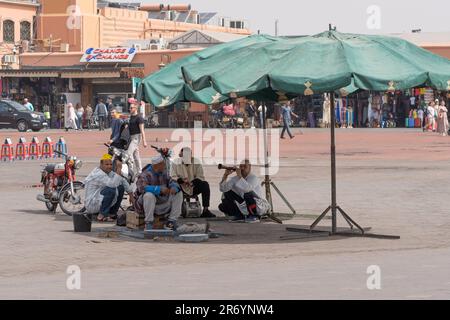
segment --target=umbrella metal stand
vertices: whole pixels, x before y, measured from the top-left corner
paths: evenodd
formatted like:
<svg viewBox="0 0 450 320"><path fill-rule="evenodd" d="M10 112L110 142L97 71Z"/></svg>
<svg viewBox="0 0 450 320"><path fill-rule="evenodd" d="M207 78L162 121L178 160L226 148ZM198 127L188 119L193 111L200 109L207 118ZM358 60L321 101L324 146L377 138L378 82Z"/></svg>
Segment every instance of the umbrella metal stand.
<svg viewBox="0 0 450 320"><path fill-rule="evenodd" d="M268 173L269 168L268 157L267 136L266 123L266 108L264 104L262 107L262 122L264 141L264 157L265 177L262 183L265 187L266 195L266 200L269 202L270 206L269 218L274 221L278 223L282 224L281 220L275 216L274 212L271 191L271 187L275 188L274 189L295 215L296 213L295 209L291 205L286 198L281 192L270 178L269 171Z"/></svg>
<svg viewBox="0 0 450 320"><path fill-rule="evenodd" d="M336 186L336 156L335 133L335 122L336 120L334 107L335 103L334 92L331 92L331 104L330 108L331 122L331 204L314 222L308 229L300 227L298 228L287 228L287 231L302 233L315 234L319 237L324 235L325 237L339 235L337 236L358 237L362 237L382 239L389 239L393 240L400 239L400 236L392 235L387 235L367 233L372 228L363 228L354 221L341 207L337 205ZM329 211L331 211L332 219L332 227L331 231L319 230L314 230L318 223L326 216ZM350 230L345 230L341 227L338 232L337 223L337 213L338 211L344 218L347 223L350 227ZM289 237L285 240L292 240L296 238ZM358 233L354 228L355 226L359 231ZM304 238L304 235L299 238Z"/></svg>
<svg viewBox="0 0 450 320"><path fill-rule="evenodd" d="M330 100L331 130L331 204L314 222L310 227L310 230L313 230L316 226L327 214L331 209L332 221L332 227L331 234L337 234L337 211L339 211L349 225L352 230L354 226L359 230L363 236L366 231L354 221L342 208L337 205L336 184L336 156L335 133L335 101L334 92L330 93L331 100Z"/></svg>

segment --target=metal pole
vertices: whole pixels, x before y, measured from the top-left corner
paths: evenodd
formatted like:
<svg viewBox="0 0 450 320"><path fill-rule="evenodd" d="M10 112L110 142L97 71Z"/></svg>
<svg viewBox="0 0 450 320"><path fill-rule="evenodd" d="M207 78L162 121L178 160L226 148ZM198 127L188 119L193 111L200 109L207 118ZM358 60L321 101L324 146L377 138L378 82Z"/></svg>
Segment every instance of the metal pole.
<svg viewBox="0 0 450 320"><path fill-rule="evenodd" d="M266 200L269 202L271 209L270 215L273 215L273 206L270 187L269 165L268 160L268 155L269 153L267 143L266 119L266 107L264 103L262 103L262 126L263 130L264 146L264 157L265 177L264 181L266 193Z"/></svg>
<svg viewBox="0 0 450 320"><path fill-rule="evenodd" d="M331 124L330 129L331 127L331 195L332 201L331 205L332 217L332 234L335 234L337 231L337 208L336 185L336 156L335 133L335 101L334 92L330 92L330 106Z"/></svg>

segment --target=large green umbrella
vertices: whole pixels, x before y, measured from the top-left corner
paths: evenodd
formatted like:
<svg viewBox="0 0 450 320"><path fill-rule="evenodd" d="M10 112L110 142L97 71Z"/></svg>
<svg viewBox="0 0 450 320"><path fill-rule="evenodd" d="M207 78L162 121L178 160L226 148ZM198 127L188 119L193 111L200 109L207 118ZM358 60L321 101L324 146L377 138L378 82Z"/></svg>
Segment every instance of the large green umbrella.
<svg viewBox="0 0 450 320"><path fill-rule="evenodd" d="M140 98L158 107L162 107L174 104L181 101L203 103L208 105L222 102L229 99L229 97L222 95L212 88L208 87L198 91L194 91L190 86L186 86L181 73L181 67L185 65L207 60L211 57L217 57L226 55L231 53L238 49L249 47L262 43L272 43L281 39L264 35L254 35L248 37L208 48L191 55L178 60L170 64L161 70L148 76L142 80L142 84L140 90Z"/></svg>
<svg viewBox="0 0 450 320"><path fill-rule="evenodd" d="M348 86L354 81L354 86L359 89L380 91L408 89L414 87L424 85L433 87L439 90L448 90L450 78L450 61L421 48L403 39L385 36L345 34L334 31L329 31L314 36L291 38L285 38L275 42L267 42L234 50L232 54L216 56L200 62L183 66L183 73L186 80L196 90L212 86L220 93L232 97L253 94L265 89L295 94L307 94L329 92Z"/></svg>
<svg viewBox="0 0 450 320"><path fill-rule="evenodd" d="M186 82L197 91L211 86L221 94L231 97L254 95L264 91L273 91L279 95L296 94L308 95L327 92L331 92L331 110L334 110L334 92L344 87L358 89L381 91L401 90L424 85L433 87L439 90L450 90L450 60L443 58L401 39L386 36L345 34L334 31L329 31L313 36L285 39L269 43L262 43L238 49L229 54L215 57L193 64L183 66L183 75ZM337 205L336 194L336 176L335 113L331 111L331 204L310 227L311 231L323 217L331 210L332 214L332 235L337 233L336 214L338 210L351 227L357 226L364 235L364 230L357 224ZM266 174L266 192L269 179Z"/></svg>

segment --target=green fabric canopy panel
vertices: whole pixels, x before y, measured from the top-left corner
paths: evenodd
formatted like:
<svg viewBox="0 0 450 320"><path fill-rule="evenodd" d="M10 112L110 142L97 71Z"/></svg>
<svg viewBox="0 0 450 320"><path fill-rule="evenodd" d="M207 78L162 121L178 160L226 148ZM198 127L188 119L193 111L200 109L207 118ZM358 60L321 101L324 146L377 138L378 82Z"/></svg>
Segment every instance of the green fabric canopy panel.
<svg viewBox="0 0 450 320"><path fill-rule="evenodd" d="M230 52L215 55L197 62L183 64L182 69L185 81L195 90L213 89L226 97L257 96L263 92L275 92L269 96L275 97L295 95L308 95L334 91L343 89L349 93L360 89L365 90L386 91L403 90L419 86L429 86L439 90L450 90L450 60L443 58L402 39L388 36L347 34L331 31L312 36L302 37L280 38L276 41L266 41L256 42L251 45L236 47Z"/></svg>
<svg viewBox="0 0 450 320"><path fill-rule="evenodd" d="M170 64L163 69L150 75L142 80L140 91L140 98L158 107L163 107L174 104L178 102L197 102L210 105L224 101L230 98L219 93L213 88L209 86L199 91L195 91L189 86L185 84L181 71L181 67L185 65L207 60L212 57L224 57L238 49L251 47L263 43L272 43L280 40L282 38L277 38L264 35L254 35L242 39L214 46L178 60Z"/></svg>

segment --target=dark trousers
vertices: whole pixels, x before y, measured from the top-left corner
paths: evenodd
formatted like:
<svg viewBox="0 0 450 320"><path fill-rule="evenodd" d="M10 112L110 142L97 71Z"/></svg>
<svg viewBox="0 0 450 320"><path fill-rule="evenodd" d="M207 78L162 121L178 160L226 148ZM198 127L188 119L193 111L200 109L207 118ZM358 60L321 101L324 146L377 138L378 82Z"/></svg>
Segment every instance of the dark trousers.
<svg viewBox="0 0 450 320"><path fill-rule="evenodd" d="M293 136L290 129L289 122L287 120L283 119L283 128L281 134L281 138L283 138L286 131L287 131L287 132L291 139Z"/></svg>
<svg viewBox="0 0 450 320"><path fill-rule="evenodd" d="M101 191L101 195L103 195L103 200L101 205L100 214L101 214L106 217L111 216L117 216L117 213L120 207L124 194L125 188L121 185L117 188L112 188L106 187ZM117 194L117 201L111 206L116 196L116 192Z"/></svg>
<svg viewBox="0 0 450 320"><path fill-rule="evenodd" d="M209 208L210 204L210 187L208 182L200 180L201 179L195 179L192 181L193 187L193 195L195 196L201 194L202 196L202 203L203 207Z"/></svg>
<svg viewBox="0 0 450 320"><path fill-rule="evenodd" d="M224 193L224 197L221 204L219 208L225 215L238 217L239 218L244 218L241 212L237 206L235 202L241 203L245 201L249 214L256 214L256 206L255 193L251 192L244 194L244 198L241 197L233 191L229 191Z"/></svg>
<svg viewBox="0 0 450 320"><path fill-rule="evenodd" d="M99 131L104 131L105 129L105 120L106 116L102 115L99 115L98 117L99 127Z"/></svg>

